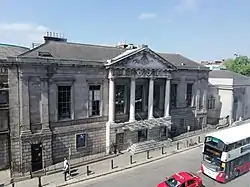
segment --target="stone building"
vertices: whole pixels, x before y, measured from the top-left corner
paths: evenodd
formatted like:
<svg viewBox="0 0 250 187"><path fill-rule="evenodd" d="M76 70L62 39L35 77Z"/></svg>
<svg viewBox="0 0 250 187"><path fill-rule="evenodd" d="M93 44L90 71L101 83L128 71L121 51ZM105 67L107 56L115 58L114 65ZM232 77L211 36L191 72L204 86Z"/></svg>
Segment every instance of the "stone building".
<svg viewBox="0 0 250 187"><path fill-rule="evenodd" d="M18 56L8 58L9 92L11 138L12 164L14 171L24 173L30 171L34 171L61 161L68 155L68 148L70 148L72 158L80 157L101 152L110 152L112 143L116 143L120 150L124 150L135 143L152 140L159 141L167 139L170 131L173 136L187 131L187 125L193 130L201 128L206 124L207 114L206 107L209 69L179 54L157 53L144 45L137 47L130 45L122 44L115 47L85 44L71 43L64 39L46 36L44 44Z"/></svg>
<svg viewBox="0 0 250 187"><path fill-rule="evenodd" d="M0 169L8 168L9 164L9 155L10 157L9 150L9 109L8 88L8 68L3 64L7 61L7 56L16 56L30 49L28 49L24 47L11 45L7 44L0 44Z"/></svg>

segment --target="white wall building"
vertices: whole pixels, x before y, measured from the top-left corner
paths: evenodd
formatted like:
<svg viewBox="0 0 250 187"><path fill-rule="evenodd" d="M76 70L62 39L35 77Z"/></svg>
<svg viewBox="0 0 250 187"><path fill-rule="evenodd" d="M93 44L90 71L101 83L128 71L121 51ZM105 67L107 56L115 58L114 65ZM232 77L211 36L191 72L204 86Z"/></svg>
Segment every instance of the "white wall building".
<svg viewBox="0 0 250 187"><path fill-rule="evenodd" d="M208 123L213 124L218 123L219 119L224 119L228 116L231 122L249 118L250 116L250 102L248 98L250 95L250 78L227 70L214 70L209 73L209 79L208 100L207 104L208 114Z"/></svg>

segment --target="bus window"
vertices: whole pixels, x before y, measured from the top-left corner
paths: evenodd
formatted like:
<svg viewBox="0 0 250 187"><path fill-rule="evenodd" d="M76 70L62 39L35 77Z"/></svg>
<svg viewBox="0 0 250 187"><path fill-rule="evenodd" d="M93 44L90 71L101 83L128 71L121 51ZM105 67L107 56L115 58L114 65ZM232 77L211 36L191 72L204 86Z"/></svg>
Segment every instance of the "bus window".
<svg viewBox="0 0 250 187"><path fill-rule="evenodd" d="M220 150L224 150L225 144L220 140L216 138L209 136L205 138L205 144L209 145Z"/></svg>

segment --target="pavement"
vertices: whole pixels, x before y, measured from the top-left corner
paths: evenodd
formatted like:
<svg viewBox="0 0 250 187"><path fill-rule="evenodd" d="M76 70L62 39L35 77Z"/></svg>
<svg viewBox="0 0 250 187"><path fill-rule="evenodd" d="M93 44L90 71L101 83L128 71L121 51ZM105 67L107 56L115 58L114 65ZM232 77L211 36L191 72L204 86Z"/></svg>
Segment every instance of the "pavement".
<svg viewBox="0 0 250 187"><path fill-rule="evenodd" d="M171 155L177 155L181 152L185 153L187 151L198 146L198 145L193 146L187 145L188 141L192 140L194 142L198 142L199 136L202 143L204 137L207 132L203 132L202 134L193 134L193 136L183 139L179 140L179 149L177 149L177 142L175 141L171 143L171 146L164 148L164 154L162 154L162 149L157 149L149 152L149 159L146 157L148 156L146 152L135 155L132 156L132 165L130 162L130 153L125 153L115 157L116 158L108 159L104 160L90 164L88 164L89 170L91 171L91 175L87 175L87 165L81 166L76 168L72 168L73 171L72 174L73 175L65 184L64 179L63 172L60 172L45 176L41 177L42 186L54 187L65 186L73 185L80 182L99 178L108 175L112 175L112 173L122 172L127 171L132 168L139 167L145 164L151 163L164 158L171 157ZM35 178L27 180L14 183L16 187L38 186L38 178ZM111 159L115 168L111 169ZM2 176L0 172L0 180L2 180ZM5 186L11 186L7 184L9 183L5 183ZM200 151L198 155L201 155ZM171 171L173 166L171 165ZM115 187L119 187L119 185ZM60 167L63 168L63 166Z"/></svg>
<svg viewBox="0 0 250 187"><path fill-rule="evenodd" d="M202 179L205 187L215 187L219 186L230 187L250 187L250 172L230 182L225 184L221 184L203 175L200 170L200 164L202 157L201 150L202 152L202 146L196 148L159 160L146 165L140 166L130 170L121 172L103 177L75 184L76 185L69 185L72 187L126 187L130 186L131 187L156 187L157 184L162 181L167 177L171 175L176 172L185 171L189 171L197 173Z"/></svg>

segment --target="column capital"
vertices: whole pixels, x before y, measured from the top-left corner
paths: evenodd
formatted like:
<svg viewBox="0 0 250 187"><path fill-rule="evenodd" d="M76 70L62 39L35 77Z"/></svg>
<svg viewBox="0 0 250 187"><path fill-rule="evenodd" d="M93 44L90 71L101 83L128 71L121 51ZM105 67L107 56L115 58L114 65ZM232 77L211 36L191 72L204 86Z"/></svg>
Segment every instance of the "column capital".
<svg viewBox="0 0 250 187"><path fill-rule="evenodd" d="M109 69L108 75L108 79L114 79L114 74L112 69Z"/></svg>

